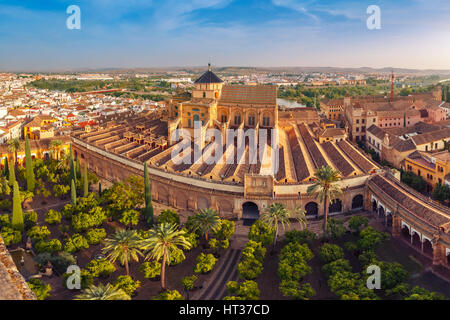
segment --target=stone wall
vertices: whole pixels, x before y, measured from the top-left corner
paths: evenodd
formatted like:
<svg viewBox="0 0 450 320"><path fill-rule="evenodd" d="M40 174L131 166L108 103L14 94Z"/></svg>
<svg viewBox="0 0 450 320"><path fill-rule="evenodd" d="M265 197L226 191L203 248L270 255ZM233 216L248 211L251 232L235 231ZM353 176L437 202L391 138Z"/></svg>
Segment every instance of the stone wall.
<svg viewBox="0 0 450 320"><path fill-rule="evenodd" d="M34 294L28 286L24 278L19 272L16 267L5 245L0 235L0 300L37 300Z"/></svg>

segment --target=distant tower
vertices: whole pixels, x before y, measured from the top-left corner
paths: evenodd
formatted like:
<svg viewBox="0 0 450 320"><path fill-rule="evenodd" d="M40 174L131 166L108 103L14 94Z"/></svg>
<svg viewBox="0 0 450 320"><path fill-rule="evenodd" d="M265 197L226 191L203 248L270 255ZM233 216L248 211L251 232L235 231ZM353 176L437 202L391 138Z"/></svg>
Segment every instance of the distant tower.
<svg viewBox="0 0 450 320"><path fill-rule="evenodd" d="M391 89L390 98L390 102L393 102L394 98L394 79L395 79L393 70L392 69L391 80Z"/></svg>

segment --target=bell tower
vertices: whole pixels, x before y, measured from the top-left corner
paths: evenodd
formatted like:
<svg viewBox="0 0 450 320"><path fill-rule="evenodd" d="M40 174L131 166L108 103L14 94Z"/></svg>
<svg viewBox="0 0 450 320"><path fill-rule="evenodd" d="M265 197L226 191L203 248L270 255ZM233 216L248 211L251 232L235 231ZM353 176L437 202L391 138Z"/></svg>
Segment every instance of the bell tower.
<svg viewBox="0 0 450 320"><path fill-rule="evenodd" d="M220 98L223 82L217 75L212 72L211 64L209 62L208 66L208 70L199 78L195 81L194 85L194 89L192 94L193 98L205 98L217 100Z"/></svg>

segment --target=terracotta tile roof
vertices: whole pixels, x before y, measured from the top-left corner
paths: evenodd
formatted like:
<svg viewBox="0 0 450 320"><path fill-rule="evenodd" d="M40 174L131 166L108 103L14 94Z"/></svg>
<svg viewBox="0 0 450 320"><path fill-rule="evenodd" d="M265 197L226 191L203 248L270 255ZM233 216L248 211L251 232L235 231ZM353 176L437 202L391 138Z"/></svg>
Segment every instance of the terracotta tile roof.
<svg viewBox="0 0 450 320"><path fill-rule="evenodd" d="M355 162L355 164L365 172L368 173L377 168L375 165L370 162L367 158L363 156L350 145L347 141L343 140L338 142L337 143L337 144L345 153L351 160Z"/></svg>
<svg viewBox="0 0 450 320"><path fill-rule="evenodd" d="M300 182L310 176L310 172L309 171L302 151L298 141L297 137L293 128L289 128L287 131L289 143L290 144L291 152L298 181Z"/></svg>
<svg viewBox="0 0 450 320"><path fill-rule="evenodd" d="M277 86L263 85L252 86L244 85L223 85L221 96L218 104L248 104L271 105L276 105L277 101Z"/></svg>
<svg viewBox="0 0 450 320"><path fill-rule="evenodd" d="M390 183L388 179L379 175L374 175L370 180L370 182L375 184L379 188L388 196L393 199L407 209L411 213L414 215L436 227L438 227L450 221L450 215L442 208L442 214L435 212L437 208L434 210L422 204L416 196L406 190L406 187L403 188L406 192L406 195L402 190L399 183ZM438 207L435 204L434 207Z"/></svg>
<svg viewBox="0 0 450 320"><path fill-rule="evenodd" d="M426 133L411 137L411 138L414 142L417 145L421 145L432 142L450 138L450 128L445 128L443 129Z"/></svg>
<svg viewBox="0 0 450 320"><path fill-rule="evenodd" d="M328 164L309 132L304 124L299 124L301 125L298 125L299 130L302 137L311 156L311 158L314 163L316 168L319 168L323 166L327 166Z"/></svg>
<svg viewBox="0 0 450 320"><path fill-rule="evenodd" d="M332 137L345 135L345 130L340 128L327 128L319 135L322 137Z"/></svg>
<svg viewBox="0 0 450 320"><path fill-rule="evenodd" d="M323 149L325 150L328 156L331 160L335 166L341 173L344 177L349 175L353 173L355 171L354 169L345 159L331 142L327 142L323 144L322 145Z"/></svg>

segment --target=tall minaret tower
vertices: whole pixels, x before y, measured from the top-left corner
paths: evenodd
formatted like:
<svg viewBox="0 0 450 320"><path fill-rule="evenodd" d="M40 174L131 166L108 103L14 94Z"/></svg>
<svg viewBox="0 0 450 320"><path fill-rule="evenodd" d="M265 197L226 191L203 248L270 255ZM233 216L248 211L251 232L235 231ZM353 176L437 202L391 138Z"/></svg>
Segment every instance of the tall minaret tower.
<svg viewBox="0 0 450 320"><path fill-rule="evenodd" d="M391 80L391 89L390 98L390 102L393 102L394 98L394 79L395 79L393 70L392 69Z"/></svg>

